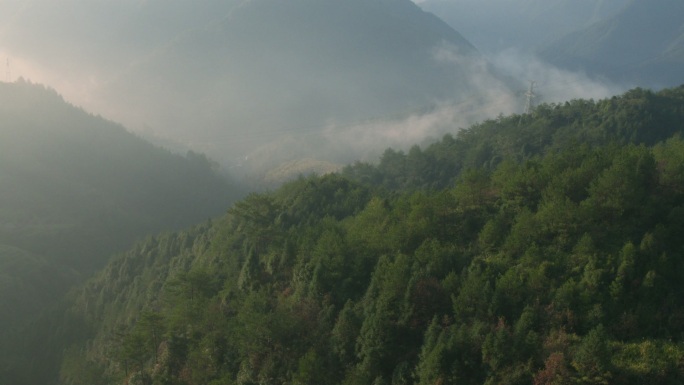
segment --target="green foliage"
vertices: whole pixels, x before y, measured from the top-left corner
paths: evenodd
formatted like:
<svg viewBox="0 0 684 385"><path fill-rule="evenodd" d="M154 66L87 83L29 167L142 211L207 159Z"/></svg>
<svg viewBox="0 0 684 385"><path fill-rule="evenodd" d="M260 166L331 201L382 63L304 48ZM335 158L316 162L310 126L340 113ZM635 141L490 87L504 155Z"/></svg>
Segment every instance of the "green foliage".
<svg viewBox="0 0 684 385"><path fill-rule="evenodd" d="M601 324L599 326L591 330L582 340L574 354L574 358L572 365L577 371L583 382L588 383L608 383L611 376L610 369L610 356L607 337L605 330Z"/></svg>
<svg viewBox="0 0 684 385"><path fill-rule="evenodd" d="M527 384L678 383L683 376L684 292L683 188L680 179L682 141L672 135L682 130L672 100L679 100L684 88L656 94L639 90L605 101L574 101L556 106L541 106L532 114L482 123L423 150L387 151L377 167L354 165L340 175L303 178L270 193L252 195L237 204L221 219L184 232L148 239L117 259L72 297L72 310L94 331L75 352L98 367L114 381L149 379L154 383L178 385L213 384ZM62 368L72 378L83 369L69 356Z"/></svg>

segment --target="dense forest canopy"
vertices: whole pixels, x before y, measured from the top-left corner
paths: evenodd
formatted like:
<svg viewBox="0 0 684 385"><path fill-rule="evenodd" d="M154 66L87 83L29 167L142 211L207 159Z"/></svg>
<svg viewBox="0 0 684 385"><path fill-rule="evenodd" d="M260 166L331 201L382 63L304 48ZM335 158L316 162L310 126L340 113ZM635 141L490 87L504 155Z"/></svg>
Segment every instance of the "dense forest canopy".
<svg viewBox="0 0 684 385"><path fill-rule="evenodd" d="M483 122L424 149L415 147L407 153L388 150L377 165L357 163L338 175L302 178L271 192L251 195L235 204L224 217L179 232L150 237L113 259L108 266L69 297L61 338L72 344L64 352L59 371L60 384L374 384L677 384L684 378L684 289L681 277L684 272L684 138L684 87L654 92L639 89L602 101L580 100L538 107L532 114L511 116Z"/></svg>

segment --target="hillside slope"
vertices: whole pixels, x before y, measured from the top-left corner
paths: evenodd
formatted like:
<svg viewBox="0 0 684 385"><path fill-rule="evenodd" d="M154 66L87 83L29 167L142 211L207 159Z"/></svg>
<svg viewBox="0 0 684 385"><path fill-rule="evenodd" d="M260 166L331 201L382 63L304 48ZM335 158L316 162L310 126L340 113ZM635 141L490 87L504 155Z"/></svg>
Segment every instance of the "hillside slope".
<svg viewBox="0 0 684 385"><path fill-rule="evenodd" d="M149 234L180 229L203 220L221 215L241 193L237 186L218 174L206 156L191 153L183 157L154 146L127 131L121 126L92 115L67 103L55 91L21 81L13 83L0 83L0 315L0 383L14 383L26 376L36 375L18 368L24 358L20 353L29 345L28 340L37 336L35 326L40 316L52 309L69 289L106 264L112 254L127 249L136 241ZM35 357L43 350L31 352ZM7 378L5 372L14 374Z"/></svg>
<svg viewBox="0 0 684 385"><path fill-rule="evenodd" d="M183 232L150 238L118 257L70 298L69 316L83 326L64 358L61 373L62 384L157 382L172 384L326 383L331 384L427 384L444 383L487 384L617 383L674 383L682 378L684 302L680 296L684 266L681 213L684 201L683 87L656 93L637 89L606 101L579 100L556 106L540 106L532 115L503 117L447 137L424 151L416 147L407 154L387 151L378 167L358 163L348 172L359 182L337 175L300 179L268 194L254 194L235 204L224 218ZM421 169L447 173L420 181ZM384 175L406 184L386 184ZM457 162L442 167L444 158Z"/></svg>
<svg viewBox="0 0 684 385"><path fill-rule="evenodd" d="M67 103L54 91L24 82L0 84L0 181L0 241L59 261L83 272L102 265L111 252L120 250L142 235L160 231L178 229L220 214L239 193L227 181L215 173L205 156L191 153L184 157L153 146L116 124L91 115Z"/></svg>

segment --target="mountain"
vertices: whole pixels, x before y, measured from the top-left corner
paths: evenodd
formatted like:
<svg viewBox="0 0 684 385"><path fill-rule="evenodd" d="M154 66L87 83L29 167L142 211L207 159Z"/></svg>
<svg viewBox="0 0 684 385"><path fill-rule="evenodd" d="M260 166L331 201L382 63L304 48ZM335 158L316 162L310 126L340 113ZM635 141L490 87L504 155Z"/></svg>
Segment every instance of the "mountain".
<svg viewBox="0 0 684 385"><path fill-rule="evenodd" d="M102 265L111 252L127 247L134 240L146 234L177 229L220 214L238 194L237 189L215 171L210 161L202 155L193 152L184 157L154 146L114 123L92 115L67 103L54 91L24 82L0 83L0 120L3 124L0 133L0 242L53 258L83 272Z"/></svg>
<svg viewBox="0 0 684 385"><path fill-rule="evenodd" d="M631 0L545 0L522 0L518 1L498 0L481 1L473 0L427 0L418 3L421 8L436 15L458 30L481 51L490 54L513 48L525 52L531 52L542 45L580 29L585 28L593 23L614 15Z"/></svg>
<svg viewBox="0 0 684 385"><path fill-rule="evenodd" d="M41 315L53 309L69 289L106 264L112 254L127 249L137 240L162 231L174 231L222 214L241 193L235 184L219 174L215 166L203 155L192 153L182 156L157 147L129 132L119 125L88 113L68 103L53 90L23 81L0 84L0 315L0 383L12 383L30 374L23 370L11 381L3 376L5 372L16 372L18 357L35 333L34 326Z"/></svg>
<svg viewBox="0 0 684 385"><path fill-rule="evenodd" d="M580 100L538 107L530 114L501 117L461 130L426 148L413 147L408 153L387 150L378 165L357 163L341 175L301 178L269 193L253 194L235 204L223 218L175 233L151 237L113 259L109 265L69 297L65 312L79 331L64 352L59 381L65 385L144 383L191 384L429 384L678 383L684 372L684 312L683 255L684 153L682 130L684 87L656 92L639 89L605 100Z"/></svg>
<svg viewBox="0 0 684 385"><path fill-rule="evenodd" d="M684 59L684 21L679 17L684 11L684 3L676 0L659 0L655 1L633 0L627 7L614 16L552 42L540 51L540 55L556 65L575 70L580 70L615 81L657 88L677 85L684 82L684 76L681 70Z"/></svg>
<svg viewBox="0 0 684 385"><path fill-rule="evenodd" d="M340 129L367 119L387 118L423 110L445 102L457 102L491 92L493 83L506 90L504 83L488 69L475 49L462 36L432 14L426 13L409 0L334 1L294 0L213 1L190 5L182 1L128 1L109 3L72 0L62 3L36 1L19 12L4 34L8 46L49 73L66 74L61 81L65 89L79 83L79 91L87 93L90 108L136 129L146 128L206 153L225 164L237 167L259 147L292 142L301 144L271 153L277 162L308 158L338 162L350 160L352 144L325 137L326 128Z"/></svg>

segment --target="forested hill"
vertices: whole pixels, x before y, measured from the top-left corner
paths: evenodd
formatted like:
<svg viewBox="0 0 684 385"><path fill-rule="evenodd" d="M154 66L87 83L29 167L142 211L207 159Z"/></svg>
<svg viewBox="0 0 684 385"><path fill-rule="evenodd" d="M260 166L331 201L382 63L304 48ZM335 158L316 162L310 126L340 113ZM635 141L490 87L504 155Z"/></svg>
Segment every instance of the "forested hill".
<svg viewBox="0 0 684 385"><path fill-rule="evenodd" d="M27 339L36 335L33 323L40 314L51 307L73 286L104 266L111 255L129 248L147 234L177 230L222 214L239 195L237 188L217 173L209 160L202 155L191 153L181 156L156 147L128 132L121 126L89 114L65 102L55 91L23 81L13 83L0 83L0 384L18 384L10 373L32 376L37 370L22 366L18 348L27 346ZM29 355L35 356L43 351L41 341Z"/></svg>
<svg viewBox="0 0 684 385"><path fill-rule="evenodd" d="M386 153L379 166L356 165L344 174L299 179L271 193L253 194L233 206L225 217L178 233L149 238L119 256L71 297L67 319L79 325L61 363L61 384L441 384L676 384L684 377L684 282L684 139L684 87L655 93L638 90L604 101L575 101L556 106L542 106L529 116L504 117L469 128L426 149Z"/></svg>
<svg viewBox="0 0 684 385"><path fill-rule="evenodd" d="M177 230L223 213L231 200L237 198L238 190L217 173L208 159L200 154L177 155L157 147L126 131L123 127L90 114L65 102L55 91L23 81L13 83L0 83L0 237L0 242L41 254L84 272L101 267L112 252L126 249L137 238L164 230Z"/></svg>

